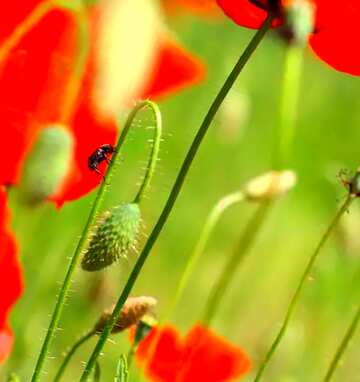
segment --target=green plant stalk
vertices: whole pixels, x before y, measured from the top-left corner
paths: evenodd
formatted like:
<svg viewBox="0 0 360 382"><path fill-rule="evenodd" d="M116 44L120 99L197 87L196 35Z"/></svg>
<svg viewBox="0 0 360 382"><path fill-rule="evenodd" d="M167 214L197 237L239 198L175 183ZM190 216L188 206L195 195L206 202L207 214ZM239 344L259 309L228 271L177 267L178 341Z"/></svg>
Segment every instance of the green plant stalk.
<svg viewBox="0 0 360 382"><path fill-rule="evenodd" d="M290 159L295 133L299 93L301 82L301 77L303 62L303 45L291 44L287 47L286 52L283 76L278 128L278 132L276 137L274 157L274 168L281 169Z"/></svg>
<svg viewBox="0 0 360 382"><path fill-rule="evenodd" d="M259 232L266 219L271 202L268 201L262 202L248 223L241 237L237 248L229 259L219 278L213 287L210 293L201 322L206 326L210 326L214 317L217 312L225 294L234 277L239 266L251 249L255 242Z"/></svg>
<svg viewBox="0 0 360 382"><path fill-rule="evenodd" d="M329 382L332 378L336 369L339 364L340 360L345 352L349 344L355 333L357 328L360 321L360 305L359 305L356 312L354 317L348 329L337 350L331 362L328 370L323 381L324 382Z"/></svg>
<svg viewBox="0 0 360 382"><path fill-rule="evenodd" d="M154 110L155 116L157 122L155 126L155 131L152 148L150 154L150 158L148 163L146 172L142 183L133 203L140 203L143 197L148 189L153 175L155 170L159 155L160 145L161 141L162 131L161 115L159 110Z"/></svg>
<svg viewBox="0 0 360 382"><path fill-rule="evenodd" d="M121 356L118 362L117 367L116 373L115 380L114 382L127 382L128 380L128 375L129 375L127 358L125 355L121 355Z"/></svg>
<svg viewBox="0 0 360 382"><path fill-rule="evenodd" d="M291 319L303 288L306 281L310 275L314 264L318 257L321 250L324 246L333 230L334 230L343 214L347 211L355 196L349 193L345 201L338 211L325 232L315 250L311 256L307 265L289 305L284 319L280 329L276 337L271 346L260 365L259 369L255 377L254 382L259 382L267 366L281 341L285 333L290 320Z"/></svg>
<svg viewBox="0 0 360 382"><path fill-rule="evenodd" d="M69 351L64 358L64 359L54 379L54 382L59 382L64 374L65 370L69 363L72 357L80 346L86 342L90 339L96 334L96 330L91 330L78 339L73 345Z"/></svg>
<svg viewBox="0 0 360 382"><path fill-rule="evenodd" d="M156 104L150 101L143 101L138 103L130 113L125 124L121 134L115 147L115 151L105 174L104 179L101 183L97 195L93 204L88 218L75 251L70 261L69 266L59 293L55 307L51 317L50 323L43 343L40 352L31 381L34 382L38 381L44 365L45 359L48 353L51 342L55 334L71 283L71 279L74 272L79 261L80 256L86 245L91 226L95 223L96 218L102 204L106 190L108 189L113 174L120 150L126 138L133 121L137 113L144 107L150 107L153 112L156 119L159 119L159 110Z"/></svg>
<svg viewBox="0 0 360 382"><path fill-rule="evenodd" d="M115 306L111 317L104 329L85 367L83 374L81 378L81 382L86 382L97 359L100 354L113 327L121 311L122 307L130 293L145 262L167 219L176 201L193 160L212 121L223 101L245 65L259 44L270 27L273 16L270 14L262 26L256 33L234 67L209 109L200 127L186 156L164 208L140 255Z"/></svg>
<svg viewBox="0 0 360 382"><path fill-rule="evenodd" d="M240 191L238 191L221 198L211 211L206 221L195 248L188 260L185 268L183 272L169 310L164 316L164 321L168 321L171 317L182 296L191 276L193 273L196 266L215 227L220 218L227 209L235 204L244 200L244 194Z"/></svg>
<svg viewBox="0 0 360 382"><path fill-rule="evenodd" d="M93 382L100 382L101 376L101 370L100 363L97 361L95 366Z"/></svg>

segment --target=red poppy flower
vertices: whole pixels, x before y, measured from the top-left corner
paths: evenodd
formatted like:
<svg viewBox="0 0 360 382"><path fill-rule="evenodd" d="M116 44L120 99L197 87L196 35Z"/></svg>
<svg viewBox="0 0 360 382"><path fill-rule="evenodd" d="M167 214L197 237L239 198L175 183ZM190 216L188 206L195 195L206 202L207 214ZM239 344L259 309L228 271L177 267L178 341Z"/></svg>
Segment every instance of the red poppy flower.
<svg viewBox="0 0 360 382"><path fill-rule="evenodd" d="M12 333L8 325L8 315L13 305L19 297L22 289L22 280L19 262L17 256L18 252L15 240L13 235L10 231L8 226L10 217L7 205L7 197L5 187L0 186L0 292L0 363L4 360L11 350L13 340Z"/></svg>
<svg viewBox="0 0 360 382"><path fill-rule="evenodd" d="M354 47L359 39L360 34L357 28L357 23L360 18L360 2L357 0L348 0L340 2L333 0L311 0L315 8L315 18L314 29L309 39L310 45L316 54L324 61L332 67L339 71L358 76L360 75L360 55ZM226 15L239 25L256 29L260 27L267 15L267 10L269 6L268 0L217 0L218 5L222 8ZM289 0L279 1L280 10L288 4Z"/></svg>
<svg viewBox="0 0 360 382"><path fill-rule="evenodd" d="M158 382L196 382L200 381L217 382L222 382L229 381L242 376L250 369L250 362L247 356L240 348L236 347L214 333L209 329L200 325L195 325L187 334L185 338L181 338L177 330L171 326L165 326L161 328L153 328L149 334L139 345L136 355L138 361L145 369L145 374L152 380Z"/></svg>
<svg viewBox="0 0 360 382"><path fill-rule="evenodd" d="M57 7L53 4L51 9L45 9L50 3L45 0L18 0L7 4L0 14L0 119L3 133L0 143L0 150L7 159L0 171L0 184L13 184L19 182L23 162L40 130L54 123L66 123L74 138L74 154L69 173L52 199L59 205L68 200L76 199L90 191L101 181L101 177L89 171L87 167L87 157L101 144L115 142L117 133L115 112L111 115L105 114L98 108L97 101L94 97L94 90L98 69L96 62L97 49L96 25L93 11L89 12L89 20L91 32L90 51L84 76L79 78L79 72L74 71L79 59L79 27L77 17L73 11ZM204 71L202 64L172 40L160 38L157 44L159 51L154 51L154 63L148 63L153 74L143 79L144 96L148 97L168 95L197 82L203 77ZM119 103L118 112L124 106ZM13 45L9 49L9 40Z"/></svg>

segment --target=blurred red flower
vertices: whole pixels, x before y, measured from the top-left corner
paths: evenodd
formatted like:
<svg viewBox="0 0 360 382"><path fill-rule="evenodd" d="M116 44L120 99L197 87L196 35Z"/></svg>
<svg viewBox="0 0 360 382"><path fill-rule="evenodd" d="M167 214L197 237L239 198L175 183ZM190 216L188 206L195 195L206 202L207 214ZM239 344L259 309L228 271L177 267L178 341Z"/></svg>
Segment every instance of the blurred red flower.
<svg viewBox="0 0 360 382"><path fill-rule="evenodd" d="M157 327L153 328L149 334L140 343L136 354L136 358L139 364L144 367L146 376L153 381L160 382L197 382L201 381L214 382L222 382L229 381L242 376L250 370L250 362L243 350L231 344L227 341L214 333L209 329L198 324L190 329L185 338L181 338L177 330L171 326Z"/></svg>
<svg viewBox="0 0 360 382"><path fill-rule="evenodd" d="M354 49L354 44L360 39L360 33L357 27L358 20L360 20L360 1L356 0L345 0L340 2L333 0L311 0L315 8L315 20L314 29L309 39L309 44L318 57L336 70L357 76L360 76L360 55L358 50ZM231 18L237 24L245 27L258 29L267 16L270 0L217 0L217 2L227 16ZM278 0L278 4L280 12L292 0ZM274 24L279 25L279 21Z"/></svg>
<svg viewBox="0 0 360 382"><path fill-rule="evenodd" d="M103 112L96 102L101 99L94 96L99 70L97 45L99 30L96 15L100 9L87 10L90 33L90 48L84 71L79 70L81 54L79 44L84 43L81 39L79 21L76 12L69 9L61 8L46 0L18 0L5 4L0 15L0 122L3 130L0 149L4 157L8 158L0 171L0 184L15 184L20 181L23 162L40 130L54 123L66 124L74 139L74 154L68 175L52 199L60 206L66 201L78 198L91 190L101 181L101 178L87 169L87 157L101 144L115 142L117 131L115 110L112 114ZM204 77L204 66L171 38L166 37L159 31L159 37L151 58L149 74L142 79L143 85L139 89L135 98L165 96L196 83ZM129 103L134 99L134 95L129 93ZM118 104L118 112L125 104Z"/></svg>
<svg viewBox="0 0 360 382"><path fill-rule="evenodd" d="M13 339L12 333L8 325L8 316L12 307L21 294L22 288L22 279L20 267L18 260L18 252L16 243L14 237L9 228L9 221L10 217L7 205L7 197L5 187L0 186L0 292L0 363L5 359L11 350Z"/></svg>
<svg viewBox="0 0 360 382"><path fill-rule="evenodd" d="M180 11L178 10L184 9L193 13L206 16L219 16L219 10L216 4L216 0L162 0L163 5L166 11L171 13Z"/></svg>

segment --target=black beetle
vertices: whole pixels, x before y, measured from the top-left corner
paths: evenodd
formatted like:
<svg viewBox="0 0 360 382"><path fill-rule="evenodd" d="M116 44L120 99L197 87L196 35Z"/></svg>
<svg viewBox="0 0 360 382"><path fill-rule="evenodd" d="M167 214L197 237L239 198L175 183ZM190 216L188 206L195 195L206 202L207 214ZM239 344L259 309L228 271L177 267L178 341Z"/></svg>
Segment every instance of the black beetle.
<svg viewBox="0 0 360 382"><path fill-rule="evenodd" d="M110 163L110 159L109 156L111 156L114 152L115 151L114 147L110 144L103 144L98 148L89 156L88 161L88 168L92 171L94 171L100 175L103 175L100 171L98 167L101 162L105 160L108 165Z"/></svg>

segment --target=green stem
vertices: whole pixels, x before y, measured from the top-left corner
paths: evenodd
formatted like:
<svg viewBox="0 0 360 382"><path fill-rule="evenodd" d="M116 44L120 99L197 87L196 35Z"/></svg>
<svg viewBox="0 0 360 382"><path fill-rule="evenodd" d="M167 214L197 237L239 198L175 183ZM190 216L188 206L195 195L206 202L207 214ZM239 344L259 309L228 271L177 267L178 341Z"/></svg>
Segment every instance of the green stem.
<svg viewBox="0 0 360 382"><path fill-rule="evenodd" d="M182 296L192 274L203 252L211 234L218 221L224 212L231 206L244 200L244 194L240 191L228 195L219 200L210 213L206 221L195 248L188 260L186 266L182 275L170 307L168 312L164 317L164 321L166 321L170 318Z"/></svg>
<svg viewBox="0 0 360 382"><path fill-rule="evenodd" d="M94 375L93 382L100 382L101 374L101 369L99 361L97 361L95 365Z"/></svg>
<svg viewBox="0 0 360 382"><path fill-rule="evenodd" d="M74 272L79 261L80 256L86 245L91 226L95 223L96 218L102 204L106 190L108 189L115 167L120 150L125 140L136 114L144 107L150 107L154 114L157 120L159 116L158 108L152 101L143 101L138 103L130 113L116 145L115 151L105 174L104 179L101 183L96 197L91 209L89 216L69 265L66 275L60 290L54 310L52 314L50 322L34 371L31 381L34 382L38 381L44 365L45 359L48 353L51 342L55 334L64 305L71 283L71 279Z"/></svg>
<svg viewBox="0 0 360 382"><path fill-rule="evenodd" d="M91 338L96 334L96 330L91 330L91 331L87 333L78 339L74 344L66 355L54 379L54 382L59 382L64 374L65 370L74 354L80 346Z"/></svg>
<svg viewBox="0 0 360 382"><path fill-rule="evenodd" d="M149 160L144 178L139 190L134 200L134 203L140 203L144 195L148 189L153 175L154 173L159 154L161 139L162 131L162 127L160 110L158 109L154 111L156 119L155 129L152 148L150 154Z"/></svg>
<svg viewBox="0 0 360 382"><path fill-rule="evenodd" d="M212 321L229 286L230 285L239 266L252 247L259 232L265 220L270 206L270 202L263 202L258 208L248 223L240 239L238 247L230 258L219 278L213 287L208 299L204 313L201 321L205 326L210 326Z"/></svg>
<svg viewBox="0 0 360 382"><path fill-rule="evenodd" d="M258 382L261 378L268 364L281 341L286 331L288 325L300 296L305 283L309 276L313 268L313 266L321 250L332 232L337 225L339 221L342 216L348 209L350 205L354 199L353 195L349 193L348 197L335 216L331 222L329 226L322 237L318 245L312 255L307 265L293 296L288 307L284 320L278 333L270 348L264 358L255 377L254 382Z"/></svg>
<svg viewBox="0 0 360 382"><path fill-rule="evenodd" d="M353 337L356 331L358 325L360 321L360 305L359 305L354 317L345 335L330 364L329 368L323 381L324 382L329 382L333 376L334 373L338 365L340 360L349 344L350 341Z"/></svg>
<svg viewBox="0 0 360 382"><path fill-rule="evenodd" d="M303 59L303 47L300 45L293 44L288 46L286 53L284 68L282 88L280 104L280 114L278 128L278 132L275 143L274 164L274 168L282 168L288 161L292 150L295 132L298 102Z"/></svg>
<svg viewBox="0 0 360 382"><path fill-rule="evenodd" d="M186 156L164 208L139 257L116 304L111 318L108 322L103 331L94 350L89 359L81 378L81 382L86 382L97 359L100 354L113 327L121 311L122 307L130 293L145 262L167 219L176 201L190 167L204 137L212 121L223 101L245 65L270 27L273 17L269 16L264 23L262 27L258 30L241 56L210 107L200 127Z"/></svg>

